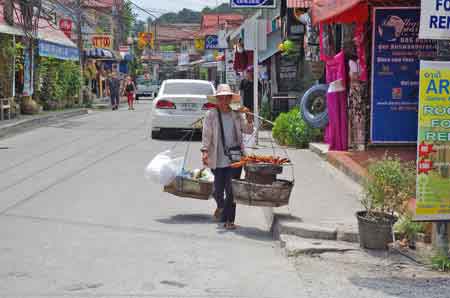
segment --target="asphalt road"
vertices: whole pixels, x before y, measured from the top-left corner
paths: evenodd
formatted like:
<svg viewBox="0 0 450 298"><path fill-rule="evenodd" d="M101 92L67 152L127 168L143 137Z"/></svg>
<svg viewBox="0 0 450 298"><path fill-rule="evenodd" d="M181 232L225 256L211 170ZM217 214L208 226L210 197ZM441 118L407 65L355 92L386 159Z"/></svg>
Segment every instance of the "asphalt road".
<svg viewBox="0 0 450 298"><path fill-rule="evenodd" d="M201 201L177 198L162 192L162 187L144 179L144 168L154 155L176 145L175 152L182 155L186 149L186 143L176 141L176 136L171 140L152 141L149 137L150 102L141 102L135 111L126 110L97 112L82 117L69 119L6 139L0 139L0 146L9 148L0 151L0 298L39 297L74 297L249 298L366 298L408 298L413 297L448 298L450 289L449 275L432 273L401 258L393 258L387 254L375 255L359 251L342 254L330 254L286 258L270 234L262 209L238 206L238 230L229 233L210 220L215 205L212 201ZM315 191L319 184L308 174L312 167L320 167L320 160L311 158L308 151L301 151L298 160L305 160L296 170L296 176ZM196 167L200 166L199 141L190 143L189 166ZM304 214L312 213L312 205L307 205ZM340 214L340 209L335 206L337 212L327 211L329 215ZM304 204L323 204L308 199ZM336 176L333 171L324 169L327 175ZM329 192L335 187L330 183Z"/></svg>
<svg viewBox="0 0 450 298"><path fill-rule="evenodd" d="M234 232L227 232L211 220L211 214L215 206L213 202L177 198L162 192L161 187L144 179L144 168L154 155L177 144L175 151L182 155L187 144L172 140L154 141L149 138L150 102L141 102L135 111L126 110L97 112L83 117L70 119L0 141L10 149L0 151L0 297L212 297L296 297L299 290L295 267L284 257L269 233L262 210L258 208L239 207L237 221L241 228ZM199 141L191 143L190 164L199 167Z"/></svg>

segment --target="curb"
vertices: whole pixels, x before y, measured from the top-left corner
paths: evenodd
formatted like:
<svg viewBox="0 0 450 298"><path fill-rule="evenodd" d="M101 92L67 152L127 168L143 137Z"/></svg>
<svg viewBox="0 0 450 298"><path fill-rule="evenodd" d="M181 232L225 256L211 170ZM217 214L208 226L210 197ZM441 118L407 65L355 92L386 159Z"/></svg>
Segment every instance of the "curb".
<svg viewBox="0 0 450 298"><path fill-rule="evenodd" d="M90 110L88 109L78 109L80 110L53 113L48 115L37 115L34 117L27 119L19 120L16 122L7 124L0 127L0 138L4 138L10 136L26 131L38 128L60 120L88 114Z"/></svg>
<svg viewBox="0 0 450 298"><path fill-rule="evenodd" d="M272 217L266 216L266 218L269 222L274 239L281 240L283 235L288 235L302 238L333 241L337 241L351 243L359 243L359 236L358 231L345 229L339 227L333 228L310 224L303 222L302 219L291 215L291 214L287 206L276 210L272 209Z"/></svg>
<svg viewBox="0 0 450 298"><path fill-rule="evenodd" d="M310 151L316 154L320 157L325 160L334 167L341 171L351 179L358 184L363 185L367 176L367 170L362 167L357 163L347 156L345 153L339 152L328 151L328 146L324 144L318 143L310 143L309 146Z"/></svg>

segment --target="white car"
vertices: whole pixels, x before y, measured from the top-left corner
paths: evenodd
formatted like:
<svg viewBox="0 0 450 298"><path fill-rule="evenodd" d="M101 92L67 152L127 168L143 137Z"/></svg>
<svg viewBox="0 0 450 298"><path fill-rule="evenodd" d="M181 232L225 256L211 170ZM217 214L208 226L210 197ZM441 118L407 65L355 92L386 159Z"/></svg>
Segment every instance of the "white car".
<svg viewBox="0 0 450 298"><path fill-rule="evenodd" d="M163 81L157 98L153 101L152 122L152 138L159 138L163 130L170 129L174 130L177 129L182 130L193 129L193 124L203 116L204 116L208 109L216 107L207 101L207 96L215 94L215 88L211 82L202 80L185 80L171 79Z"/></svg>

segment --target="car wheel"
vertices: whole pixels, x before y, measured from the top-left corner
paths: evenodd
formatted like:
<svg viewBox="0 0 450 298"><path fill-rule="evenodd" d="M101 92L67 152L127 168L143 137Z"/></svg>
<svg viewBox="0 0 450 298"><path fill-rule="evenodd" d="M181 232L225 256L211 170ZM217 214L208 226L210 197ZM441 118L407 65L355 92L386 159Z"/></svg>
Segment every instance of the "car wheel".
<svg viewBox="0 0 450 298"><path fill-rule="evenodd" d="M151 138L154 139L160 139L161 135L161 132L159 131L154 131L152 130L151 134Z"/></svg>
<svg viewBox="0 0 450 298"><path fill-rule="evenodd" d="M327 95L328 85L324 84L320 84L312 87L305 93L300 102L300 112L302 117L306 123L314 128L324 128L328 123Z"/></svg>

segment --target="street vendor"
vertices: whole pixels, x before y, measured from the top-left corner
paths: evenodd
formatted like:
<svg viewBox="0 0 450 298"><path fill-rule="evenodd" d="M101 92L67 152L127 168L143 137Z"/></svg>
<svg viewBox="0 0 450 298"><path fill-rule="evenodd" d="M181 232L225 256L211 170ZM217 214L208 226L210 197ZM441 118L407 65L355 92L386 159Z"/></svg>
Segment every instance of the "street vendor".
<svg viewBox="0 0 450 298"><path fill-rule="evenodd" d="M236 229L235 223L236 205L233 198L232 188L231 183L232 179L240 178L241 174L242 168L235 169L230 167L231 163L235 162L240 160L243 150L243 133L249 134L253 133L253 117L246 108L242 108L238 111L233 111L230 106L233 98L240 97L233 93L229 85L225 84L218 85L217 91L214 97L216 105L216 108L207 112L203 127L202 146L201 148L203 164L211 169L214 175L214 185L215 191L214 195L217 205L214 215L216 219L224 223L225 229Z"/></svg>

